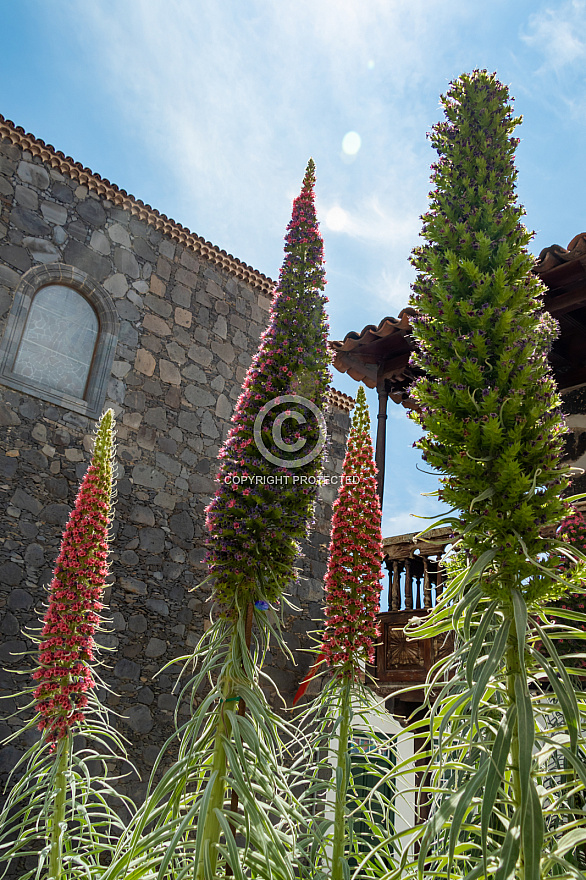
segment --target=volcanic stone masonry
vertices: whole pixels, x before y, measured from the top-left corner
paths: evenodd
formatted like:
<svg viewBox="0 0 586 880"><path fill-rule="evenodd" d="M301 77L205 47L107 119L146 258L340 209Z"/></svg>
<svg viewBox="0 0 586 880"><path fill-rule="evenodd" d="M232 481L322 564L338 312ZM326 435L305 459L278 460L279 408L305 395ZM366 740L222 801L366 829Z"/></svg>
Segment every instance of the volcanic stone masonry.
<svg viewBox="0 0 586 880"><path fill-rule="evenodd" d="M0 312L0 337L28 279L38 286L59 278L75 287L93 285L112 305L109 333L119 333L110 372L106 377L104 407L111 406L116 413L118 478L112 549L112 574L105 598L110 625L99 637L104 664L99 673L115 693L100 690L105 704L116 711L111 720L131 741L129 752L144 780L129 779L124 789L138 798L159 748L173 730L175 672L156 673L169 660L189 653L207 627L209 587L197 588L203 577L204 509L213 493L216 459L247 369L267 321L272 281L202 239L0 118ZM7 717L27 700L13 695L32 681L15 670L32 667L33 658L19 655L34 648L23 630L38 624L65 523L90 457L95 420L49 396L0 378L0 515L3 523L0 556L0 695L0 738L23 725L20 717ZM300 663L295 670L278 654L268 658L267 672L287 696L293 692L309 664L309 634L320 616L334 486L321 487L315 528L300 561L302 574L291 599L302 610L285 614L286 640ZM329 450L325 473L341 473L352 399L334 392L329 414ZM0 773L8 772L36 732L28 733L0 751ZM180 720L190 709L179 707Z"/></svg>

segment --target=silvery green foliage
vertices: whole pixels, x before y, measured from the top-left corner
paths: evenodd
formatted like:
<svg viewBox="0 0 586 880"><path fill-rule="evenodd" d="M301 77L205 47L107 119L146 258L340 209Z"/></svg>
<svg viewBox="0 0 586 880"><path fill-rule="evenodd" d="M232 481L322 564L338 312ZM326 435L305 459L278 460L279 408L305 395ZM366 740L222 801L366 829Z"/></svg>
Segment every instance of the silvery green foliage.
<svg viewBox="0 0 586 880"><path fill-rule="evenodd" d="M513 118L507 88L485 71L476 71L453 82L442 102L446 119L434 127L431 140L440 157L433 170L429 212L423 216L423 246L414 251L413 262L418 271L413 300L420 313L414 332L419 346L418 362L426 372L413 392L421 407L416 418L428 433L419 443L427 462L442 474L439 495L455 509L448 520L459 535L460 563L451 569L446 589L432 616L411 634L426 638L456 632L456 653L437 664L428 681L428 714L424 722L412 726L413 734L427 738L420 757L428 767L421 786L430 802L430 820L413 832L421 844L416 862L407 848L396 876L538 880L549 876L580 877L577 852L586 839L583 793L586 782L583 729L586 713L582 692L572 680L554 644L568 631L551 619L547 603L574 585L581 554L555 538L542 538L543 526L559 523L569 505L559 497L566 484L559 463L564 422L546 357L555 329L542 311L542 284L531 274L532 259L525 250L531 236L520 222L524 211L515 201L514 130L520 120ZM570 559L572 571L560 571L560 552Z"/></svg>

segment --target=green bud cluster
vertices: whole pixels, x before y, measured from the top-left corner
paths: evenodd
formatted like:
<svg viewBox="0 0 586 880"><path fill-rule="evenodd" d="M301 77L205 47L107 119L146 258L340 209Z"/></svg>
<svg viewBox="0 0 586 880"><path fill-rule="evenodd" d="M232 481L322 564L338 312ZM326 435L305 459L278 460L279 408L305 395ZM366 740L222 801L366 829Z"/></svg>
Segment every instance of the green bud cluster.
<svg viewBox="0 0 586 880"><path fill-rule="evenodd" d="M420 407L413 417L428 432L418 443L427 462L443 474L438 497L460 512L458 527L464 546L476 559L491 550L494 554L484 581L488 592L495 595L516 585L530 602L552 588L550 579L538 577L532 559L548 551L548 542L539 535L545 525L560 522L567 507L559 495L567 485L559 469L564 423L547 356L558 327L543 309L543 285L532 272L534 260L526 249L532 235L521 222L525 210L516 201L515 149L519 141L512 135L521 118L513 117L508 88L484 70L459 77L441 99L446 119L435 126L430 138L440 160L433 165L429 211L422 217L424 245L414 250L411 260L418 272L411 303L418 311L413 330L419 349L415 360L425 373L412 392Z"/></svg>

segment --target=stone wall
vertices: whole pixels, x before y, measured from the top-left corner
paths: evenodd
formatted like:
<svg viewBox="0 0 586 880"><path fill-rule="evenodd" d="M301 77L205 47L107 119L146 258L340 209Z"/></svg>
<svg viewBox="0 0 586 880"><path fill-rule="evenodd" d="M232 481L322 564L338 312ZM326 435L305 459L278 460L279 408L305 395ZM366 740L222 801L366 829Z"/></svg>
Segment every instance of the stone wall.
<svg viewBox="0 0 586 880"><path fill-rule="evenodd" d="M61 264L84 272L111 296L120 322L119 336L105 401L117 414L118 472L116 514L113 527L111 583L105 598L111 624L98 638L105 650L102 676L115 693L102 692L106 704L124 717L114 721L131 741L130 755L144 774L172 729L176 701L172 671L154 678L163 663L190 652L207 626L209 587L195 588L203 578L204 509L213 491L216 459L247 369L268 316L267 279L252 270L238 275L241 264L211 246L197 254L181 226L153 221L161 215L101 184L99 177L83 176L69 162L67 174L53 152L27 151L13 138L0 141L0 336L23 275L36 266ZM0 507L2 543L0 550L0 694L9 696L31 681L15 674L15 669L30 666L34 660L19 653L32 649L22 627L34 626L42 613L62 531L90 457L94 420L21 390L0 385ZM294 652L311 644L308 634L321 614L322 588L334 487L322 487L313 537L304 548L301 578L292 595L301 610L286 617L287 642ZM347 401L339 394L330 414L330 445L326 473L340 473L349 421ZM310 661L301 653L296 671L279 656L270 657L268 671L285 694L291 694ZM8 771L34 733L0 751L0 771ZM0 723L0 737L21 725L18 717ZM12 697L4 701L2 716L10 714L23 699ZM141 795L134 779L128 789Z"/></svg>

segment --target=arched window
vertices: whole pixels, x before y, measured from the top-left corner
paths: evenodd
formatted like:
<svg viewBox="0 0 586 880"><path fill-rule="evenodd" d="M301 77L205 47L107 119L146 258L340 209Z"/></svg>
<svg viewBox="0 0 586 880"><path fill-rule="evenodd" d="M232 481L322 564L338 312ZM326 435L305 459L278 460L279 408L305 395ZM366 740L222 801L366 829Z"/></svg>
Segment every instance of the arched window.
<svg viewBox="0 0 586 880"><path fill-rule="evenodd" d="M30 269L23 277L17 289L4 336L0 345L0 383L94 418L99 416L103 405L118 334L118 317L109 295L80 270L59 263Z"/></svg>

